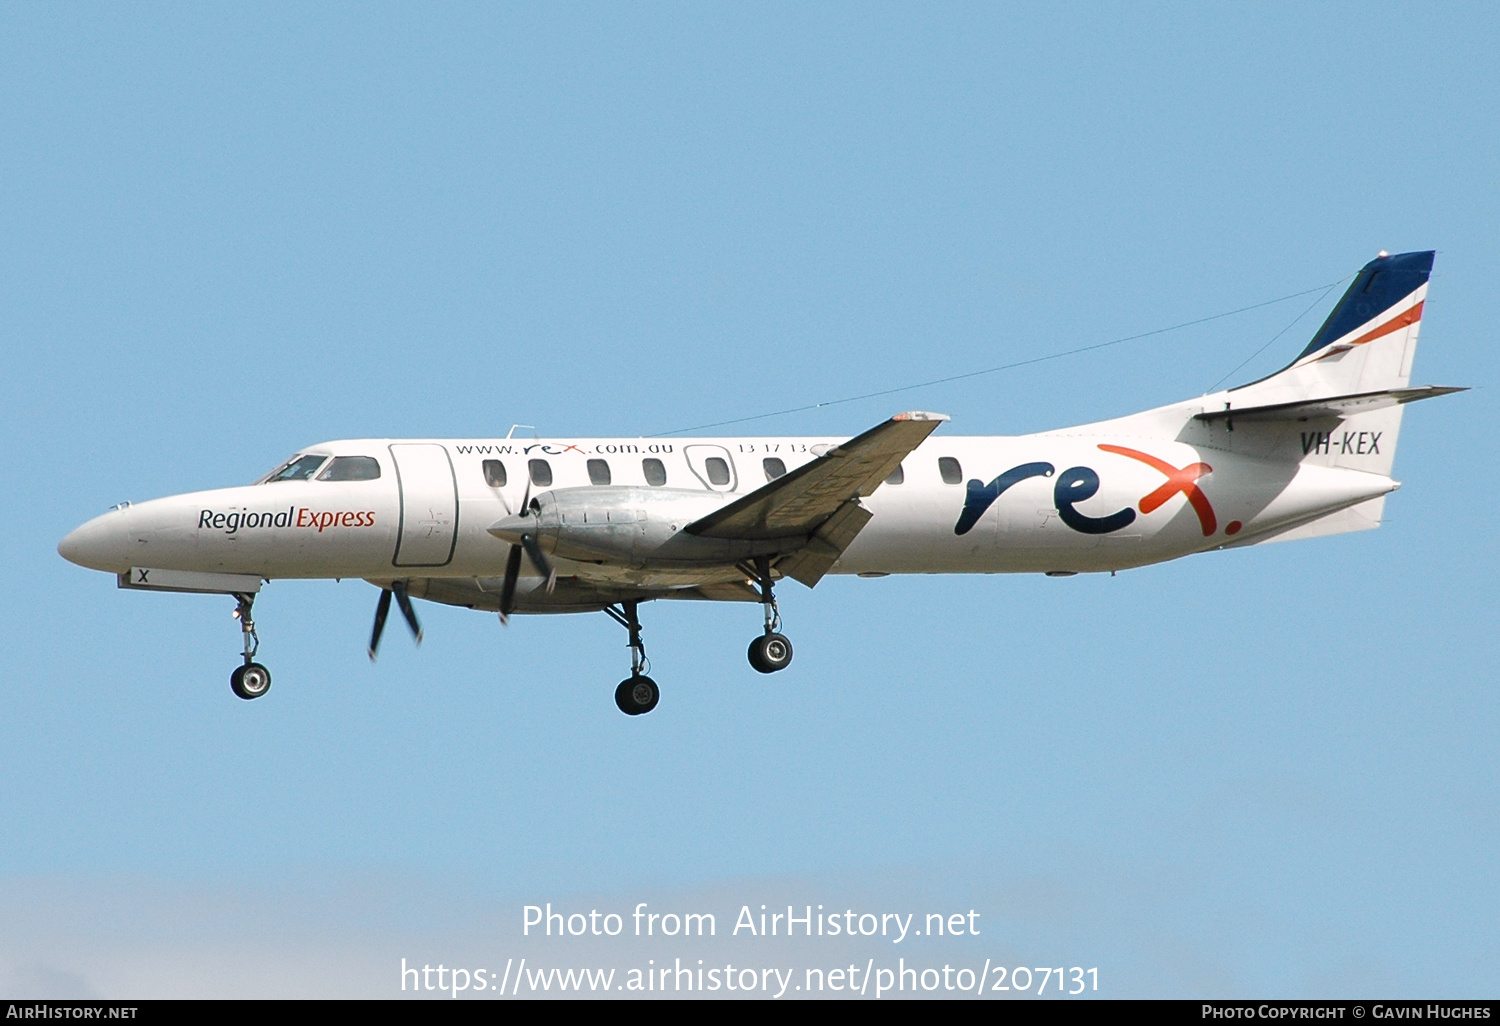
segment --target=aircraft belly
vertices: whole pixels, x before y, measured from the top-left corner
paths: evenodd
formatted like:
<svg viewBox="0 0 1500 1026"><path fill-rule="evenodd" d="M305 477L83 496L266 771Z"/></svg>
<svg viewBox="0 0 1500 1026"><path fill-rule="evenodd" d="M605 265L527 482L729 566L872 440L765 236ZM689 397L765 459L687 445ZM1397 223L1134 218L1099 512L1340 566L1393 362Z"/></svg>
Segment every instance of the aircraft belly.
<svg viewBox="0 0 1500 1026"><path fill-rule="evenodd" d="M567 569L579 579L602 584L625 585L651 589L687 587L711 583L742 581L746 579L746 574L732 565L684 569L680 568L661 569L591 564L573 564ZM559 561L559 574L563 573L564 561Z"/></svg>

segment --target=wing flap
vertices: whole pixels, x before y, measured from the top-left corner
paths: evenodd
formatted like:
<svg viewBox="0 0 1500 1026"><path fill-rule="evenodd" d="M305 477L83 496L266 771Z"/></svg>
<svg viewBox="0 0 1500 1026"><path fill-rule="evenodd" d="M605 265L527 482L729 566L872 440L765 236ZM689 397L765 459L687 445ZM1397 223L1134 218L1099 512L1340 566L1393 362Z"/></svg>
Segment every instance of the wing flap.
<svg viewBox="0 0 1500 1026"><path fill-rule="evenodd" d="M873 515L858 503L856 498L847 501L817 529L805 546L777 563L777 569L783 576L790 577L811 588L826 574Z"/></svg>
<svg viewBox="0 0 1500 1026"><path fill-rule="evenodd" d="M755 540L812 536L849 501L871 494L917 446L921 444L948 416L942 414L911 412L897 415L743 497L686 526L685 531L704 537Z"/></svg>

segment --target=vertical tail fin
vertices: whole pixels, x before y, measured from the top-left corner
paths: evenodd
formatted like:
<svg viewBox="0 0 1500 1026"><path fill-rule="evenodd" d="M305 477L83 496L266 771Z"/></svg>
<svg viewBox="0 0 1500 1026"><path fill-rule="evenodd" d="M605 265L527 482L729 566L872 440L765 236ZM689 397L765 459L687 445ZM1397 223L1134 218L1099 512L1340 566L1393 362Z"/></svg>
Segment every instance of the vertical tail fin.
<svg viewBox="0 0 1500 1026"><path fill-rule="evenodd" d="M1405 387L1409 381L1434 254L1433 250L1393 255L1380 255L1363 268L1303 352L1291 365L1265 379L1232 390L1236 405L1287 402Z"/></svg>
<svg viewBox="0 0 1500 1026"><path fill-rule="evenodd" d="M1419 322L1435 254L1432 250L1390 256L1382 254L1365 266L1298 360L1335 348L1363 345L1392 332Z"/></svg>
<svg viewBox="0 0 1500 1026"><path fill-rule="evenodd" d="M1406 388L1409 383L1434 254L1433 250L1380 256L1365 265L1304 350L1288 367L1262 380L1230 390L1229 397L1235 407L1288 403ZM1343 418L1327 451L1304 454L1304 460L1390 475L1404 406L1397 405Z"/></svg>

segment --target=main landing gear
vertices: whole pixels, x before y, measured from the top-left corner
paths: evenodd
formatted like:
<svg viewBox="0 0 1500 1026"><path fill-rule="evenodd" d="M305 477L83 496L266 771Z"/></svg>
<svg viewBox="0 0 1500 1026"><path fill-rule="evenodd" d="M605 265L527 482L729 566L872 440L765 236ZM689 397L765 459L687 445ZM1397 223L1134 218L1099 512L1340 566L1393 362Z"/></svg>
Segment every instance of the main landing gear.
<svg viewBox="0 0 1500 1026"><path fill-rule="evenodd" d="M234 670L230 678L231 687L235 695L242 699L249 700L263 696L270 688L272 678L268 669L254 660L258 647L258 639L251 613L255 595L248 593L236 593L237 607L233 615L240 623L243 639L243 665Z"/></svg>
<svg viewBox="0 0 1500 1026"><path fill-rule="evenodd" d="M605 610L614 620L626 628L629 633L628 647L631 651L632 672L630 677L619 684L615 693L615 700L619 709L627 715L640 715L652 711L659 703L660 695L658 685L644 672L650 667L645 652L638 615L638 601L622 601L619 606L608 606Z"/></svg>
<svg viewBox="0 0 1500 1026"><path fill-rule="evenodd" d="M604 611L629 632L628 646L631 651L631 676L618 684L614 699L622 712L633 716L651 712L659 704L660 694L657 684L645 673L649 668L642 639L638 611L639 602L633 600L606 607ZM765 617L764 632L750 643L748 654L750 664L757 671L767 674L783 670L790 664L793 654L791 642L780 632L780 616L774 596L769 557L760 557L753 564L753 573L759 587Z"/></svg>
<svg viewBox="0 0 1500 1026"><path fill-rule="evenodd" d="M759 672L769 674L785 669L791 662L793 654L791 642L780 632L780 617L773 591L769 557L758 557L755 562L756 579L760 589L765 618L764 634L751 641L748 651L748 658L752 667Z"/></svg>

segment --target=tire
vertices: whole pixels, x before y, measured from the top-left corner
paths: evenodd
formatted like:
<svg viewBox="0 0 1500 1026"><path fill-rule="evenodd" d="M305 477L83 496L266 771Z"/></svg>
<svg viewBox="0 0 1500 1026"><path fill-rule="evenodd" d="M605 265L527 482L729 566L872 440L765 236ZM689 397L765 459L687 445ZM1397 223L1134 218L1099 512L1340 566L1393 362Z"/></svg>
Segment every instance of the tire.
<svg viewBox="0 0 1500 1026"><path fill-rule="evenodd" d="M758 636L753 639L748 648L748 660L753 669L763 674L773 672L765 660L763 652L764 642L764 636Z"/></svg>
<svg viewBox="0 0 1500 1026"><path fill-rule="evenodd" d="M783 634L775 633L757 637L750 644L748 652L749 661L752 667L759 672L769 674L785 669L791 662L793 654L791 643Z"/></svg>
<svg viewBox="0 0 1500 1026"><path fill-rule="evenodd" d="M627 715L640 715L650 712L657 706L660 697L659 688L649 676L634 676L618 684L615 694L615 700L619 709Z"/></svg>
<svg viewBox="0 0 1500 1026"><path fill-rule="evenodd" d="M231 675L231 687L235 695L244 700L251 700L264 696L271 686L271 675L267 668L257 663L250 663L236 668Z"/></svg>

